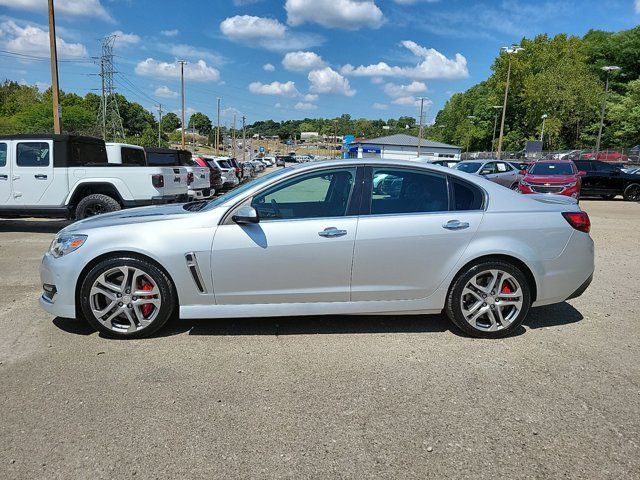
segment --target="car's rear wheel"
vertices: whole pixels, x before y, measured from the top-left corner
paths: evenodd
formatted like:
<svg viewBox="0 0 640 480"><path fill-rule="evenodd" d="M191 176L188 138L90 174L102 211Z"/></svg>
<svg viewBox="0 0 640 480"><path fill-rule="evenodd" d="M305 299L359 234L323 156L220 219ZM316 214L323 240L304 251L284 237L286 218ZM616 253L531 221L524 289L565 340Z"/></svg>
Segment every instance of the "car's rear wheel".
<svg viewBox="0 0 640 480"><path fill-rule="evenodd" d="M625 188L624 193L623 195L625 200L630 201L640 201L640 184L630 184Z"/></svg>
<svg viewBox="0 0 640 480"><path fill-rule="evenodd" d="M171 280L164 272L155 265L143 258L133 257L116 257L101 261L91 269L82 281L79 300L83 315L93 327L109 336L117 338L139 338L150 335L162 327L170 317L176 306L176 298Z"/></svg>
<svg viewBox="0 0 640 480"><path fill-rule="evenodd" d="M116 211L121 209L121 207L117 200L105 194L92 194L83 198L78 204L76 208L76 218L79 220L104 213Z"/></svg>
<svg viewBox="0 0 640 480"><path fill-rule="evenodd" d="M531 290L528 280L522 271L512 264L501 260L488 260L471 265L458 275L450 289L445 307L445 311L454 324L471 336L487 338L495 338L507 336L519 328L527 314L531 304Z"/></svg>

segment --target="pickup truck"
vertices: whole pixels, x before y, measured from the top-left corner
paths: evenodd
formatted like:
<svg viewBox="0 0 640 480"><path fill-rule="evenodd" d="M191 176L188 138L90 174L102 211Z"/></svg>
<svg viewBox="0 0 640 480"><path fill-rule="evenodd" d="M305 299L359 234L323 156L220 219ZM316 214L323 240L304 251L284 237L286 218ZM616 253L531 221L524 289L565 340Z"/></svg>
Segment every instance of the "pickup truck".
<svg viewBox="0 0 640 480"><path fill-rule="evenodd" d="M148 171L147 175L153 175L161 173L164 192L164 196L168 198L173 197L176 202L186 202L188 199L188 173L186 167L179 167L172 166L168 167L147 167ZM147 165L146 155L143 147L135 145L107 142L106 147L108 162L111 164L116 164L124 166L129 166L146 167Z"/></svg>
<svg viewBox="0 0 640 480"><path fill-rule="evenodd" d="M210 198L216 192L211 189L210 173L209 169L198 165L192 158L192 154L188 151L162 148L145 148L148 166L167 166L184 167L188 175L188 195L191 200L201 200Z"/></svg>
<svg viewBox="0 0 640 480"><path fill-rule="evenodd" d="M26 135L0 136L0 216L38 216L82 219L93 215L131 207L175 202L177 198L172 191L166 196L162 169L153 170L146 166L125 166L109 163L104 141L96 138L63 134L58 134Z"/></svg>

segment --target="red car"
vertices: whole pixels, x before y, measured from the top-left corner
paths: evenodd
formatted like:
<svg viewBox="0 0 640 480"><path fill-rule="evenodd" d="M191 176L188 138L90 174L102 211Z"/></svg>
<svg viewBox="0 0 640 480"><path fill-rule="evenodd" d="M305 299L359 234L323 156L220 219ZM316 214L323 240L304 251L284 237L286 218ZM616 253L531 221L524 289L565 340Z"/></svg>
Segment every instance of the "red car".
<svg viewBox="0 0 640 480"><path fill-rule="evenodd" d="M223 185L221 171L219 168L207 161L207 159L201 156L193 156L192 159L198 166L208 168L210 171L210 185L212 189L218 192L222 189Z"/></svg>
<svg viewBox="0 0 640 480"><path fill-rule="evenodd" d="M579 200L581 185L581 177L586 172L578 171L575 165L572 161L553 160L541 160L531 165L528 170L520 172L524 177L520 180L519 191L524 194L555 194L569 196Z"/></svg>
<svg viewBox="0 0 640 480"><path fill-rule="evenodd" d="M616 162L624 162L628 161L628 156L619 152L611 151L601 151L596 154L595 152L582 154L580 159L591 160L596 160Z"/></svg>

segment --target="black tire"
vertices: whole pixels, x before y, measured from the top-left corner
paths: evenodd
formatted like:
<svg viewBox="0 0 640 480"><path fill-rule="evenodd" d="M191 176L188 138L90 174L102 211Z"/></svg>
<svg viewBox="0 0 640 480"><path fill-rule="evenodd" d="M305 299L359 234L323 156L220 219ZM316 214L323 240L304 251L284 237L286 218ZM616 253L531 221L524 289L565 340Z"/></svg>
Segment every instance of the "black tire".
<svg viewBox="0 0 640 480"><path fill-rule="evenodd" d="M91 194L81 199L76 208L75 217L79 220L100 214L116 211L121 209L120 203L113 198L104 194Z"/></svg>
<svg viewBox="0 0 640 480"><path fill-rule="evenodd" d="M531 288L528 280L521 270L512 264L502 260L489 260L480 261L467 267L456 276L448 292L445 307L445 313L458 328L470 336L481 338L499 338L507 336L519 329L529 310L531 303ZM516 318L505 328L495 331L485 331L472 326L465 318L462 312L462 292L469 280L486 270L502 270L515 278L522 288L522 307Z"/></svg>
<svg viewBox="0 0 640 480"><path fill-rule="evenodd" d="M177 296L171 279L158 267L144 258L131 255L109 258L101 261L90 270L81 281L79 296L79 305L84 317L90 325L100 332L112 338L128 339L141 338L151 335L163 327L177 309ZM90 294L93 283L103 273L115 267L124 267L136 268L142 270L151 277L159 289L161 300L159 311L153 320L149 325L134 332L124 332L111 330L97 320L91 309L90 300Z"/></svg>
<svg viewBox="0 0 640 480"><path fill-rule="evenodd" d="M614 199L616 195L601 195L601 198L605 200L610 200Z"/></svg>
<svg viewBox="0 0 640 480"><path fill-rule="evenodd" d="M624 191L623 196L626 201L640 201L640 184L636 183L632 183L627 186Z"/></svg>

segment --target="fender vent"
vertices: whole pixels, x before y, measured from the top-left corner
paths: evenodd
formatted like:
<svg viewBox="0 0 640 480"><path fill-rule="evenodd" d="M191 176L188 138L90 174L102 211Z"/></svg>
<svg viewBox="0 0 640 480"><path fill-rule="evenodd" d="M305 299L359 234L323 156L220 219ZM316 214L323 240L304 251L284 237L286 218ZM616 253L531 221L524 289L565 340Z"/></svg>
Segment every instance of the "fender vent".
<svg viewBox="0 0 640 480"><path fill-rule="evenodd" d="M196 256L194 252L189 252L185 254L185 258L187 266L191 274L195 284L197 288L200 293L207 293L207 292L200 270L198 265Z"/></svg>

